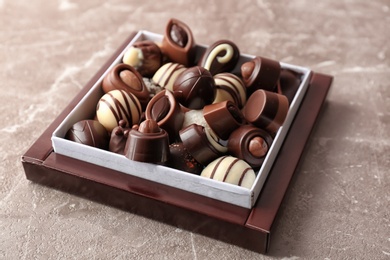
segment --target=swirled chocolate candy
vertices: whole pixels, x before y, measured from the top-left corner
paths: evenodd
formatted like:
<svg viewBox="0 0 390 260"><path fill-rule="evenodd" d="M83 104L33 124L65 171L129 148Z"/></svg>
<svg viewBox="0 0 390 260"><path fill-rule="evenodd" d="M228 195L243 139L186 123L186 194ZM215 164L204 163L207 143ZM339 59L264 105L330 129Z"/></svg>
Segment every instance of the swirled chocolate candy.
<svg viewBox="0 0 390 260"><path fill-rule="evenodd" d="M245 121L245 120L240 110L233 102L229 101L224 101L222 102L216 103L208 105L203 108L203 115L208 125L217 136L223 140L227 140L232 131L236 129L242 125Z"/></svg>
<svg viewBox="0 0 390 260"><path fill-rule="evenodd" d="M245 104L247 99L246 94L246 88L242 80L237 76L231 73L220 73L214 76L216 88L216 95L213 103L217 103L222 101L229 100L233 102L241 109Z"/></svg>
<svg viewBox="0 0 390 260"><path fill-rule="evenodd" d="M111 135L109 145L109 151L123 155L128 135L129 132L131 128L126 128L126 121L122 120L120 120L117 127L115 127L111 133Z"/></svg>
<svg viewBox="0 0 390 260"><path fill-rule="evenodd" d="M240 159L230 156L224 156L216 159L206 166L204 170L202 171L201 176L219 181L228 183L244 187L250 189L255 181L256 177L254 170L244 161Z"/></svg>
<svg viewBox="0 0 390 260"><path fill-rule="evenodd" d="M240 53L238 47L232 42L228 40L219 40L207 48L198 63L198 66L201 66L210 71L211 74L214 75L224 72L229 72L234 69L240 57Z"/></svg>
<svg viewBox="0 0 390 260"><path fill-rule="evenodd" d="M169 157L169 138L167 133L163 129L159 128L155 121L150 119L146 119L137 127L133 127L129 133L125 149L125 155L128 159L136 161L144 162L159 163L167 161Z"/></svg>
<svg viewBox="0 0 390 260"><path fill-rule="evenodd" d="M163 90L153 97L148 104L145 111L145 115L146 119L152 119L157 122L158 125L168 133L171 141L173 142L176 138L177 135L183 124L184 118L184 113L181 108L179 104L176 100L171 91L167 90Z"/></svg>
<svg viewBox="0 0 390 260"><path fill-rule="evenodd" d="M182 64L187 67L193 64L195 55L195 41L194 41L191 29L184 23L182 21L175 19L171 19L167 23L162 43L161 50L171 61Z"/></svg>
<svg viewBox="0 0 390 260"><path fill-rule="evenodd" d="M157 44L148 40L136 42L126 50L122 59L123 63L127 64L135 68L142 76L146 77L150 77L161 67L162 61L162 54L160 49Z"/></svg>
<svg viewBox="0 0 390 260"><path fill-rule="evenodd" d="M190 109L202 109L204 106L212 103L215 97L215 83L213 78L209 71L200 66L196 66L187 69L180 74L176 79L173 86L173 90L175 98L184 106Z"/></svg>
<svg viewBox="0 0 390 260"><path fill-rule="evenodd" d="M276 61L269 59L257 56L252 60L241 65L241 74L244 82L247 88L247 91L249 95L258 89L262 89L272 91L275 89L277 81L278 81L281 69L280 63Z"/></svg>
<svg viewBox="0 0 390 260"><path fill-rule="evenodd" d="M277 93L285 95L288 99L289 103L291 104L298 89L301 82L300 77L301 76L290 70L283 69L281 72L280 77L278 84Z"/></svg>
<svg viewBox="0 0 390 260"><path fill-rule="evenodd" d="M169 90L173 91L173 86L174 82L179 75L184 71L187 70L185 66L178 63L167 63L160 67L154 75L152 79L153 83L161 87L161 88L165 88Z"/></svg>
<svg viewBox="0 0 390 260"><path fill-rule="evenodd" d="M141 106L136 96L123 90L112 90L101 97L97 105L96 112L96 116L99 122L110 132L117 126L120 120L124 120L126 123L126 127L130 127L134 125L139 123L141 116L142 111Z"/></svg>
<svg viewBox="0 0 390 260"><path fill-rule="evenodd" d="M275 134L279 128L283 123L288 113L289 105L287 97L273 92L262 90L256 90L249 98L243 110L243 113L246 120L254 125L267 131L272 134Z"/></svg>
<svg viewBox="0 0 390 260"><path fill-rule="evenodd" d="M228 147L229 154L234 156L247 162L251 167L256 168L261 166L270 147L272 143L273 139L269 133L263 130L252 125L242 125L242 126L233 131L229 137L227 148Z"/></svg>
<svg viewBox="0 0 390 260"><path fill-rule="evenodd" d="M132 66L122 63L113 67L110 71L104 78L102 82L102 88L105 93L114 90L123 90L127 92L135 95L141 104L144 109L149 101L149 92L144 83L142 77Z"/></svg>
<svg viewBox="0 0 390 260"><path fill-rule="evenodd" d="M82 144L102 149L106 150L108 148L109 140L109 136L107 131L104 126L95 120L83 120L74 124L67 132L65 138L72 141Z"/></svg>
<svg viewBox="0 0 390 260"><path fill-rule="evenodd" d="M169 148L170 150L170 155L168 161L164 163L165 166L184 171L190 173L198 175L201 173L204 167L200 163L195 160L193 156L192 156L181 142L177 142L179 143L174 143L170 144Z"/></svg>

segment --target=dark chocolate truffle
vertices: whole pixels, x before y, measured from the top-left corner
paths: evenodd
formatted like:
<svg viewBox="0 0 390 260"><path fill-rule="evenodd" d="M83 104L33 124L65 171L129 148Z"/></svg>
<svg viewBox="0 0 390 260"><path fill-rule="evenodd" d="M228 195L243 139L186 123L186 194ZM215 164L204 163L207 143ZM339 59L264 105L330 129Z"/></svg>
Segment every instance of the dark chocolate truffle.
<svg viewBox="0 0 390 260"><path fill-rule="evenodd" d="M184 143L179 142L178 143L174 143L170 144L169 148L170 150L170 156L168 160L164 165L169 167L187 172L194 174L200 175L203 169L203 165L202 165L197 161L194 158L188 151L183 144Z"/></svg>
<svg viewBox="0 0 390 260"><path fill-rule="evenodd" d="M106 129L102 124L95 120L83 120L74 124L67 132L65 138L78 143L87 145L102 149L107 150L109 142L109 137L108 133Z"/></svg>

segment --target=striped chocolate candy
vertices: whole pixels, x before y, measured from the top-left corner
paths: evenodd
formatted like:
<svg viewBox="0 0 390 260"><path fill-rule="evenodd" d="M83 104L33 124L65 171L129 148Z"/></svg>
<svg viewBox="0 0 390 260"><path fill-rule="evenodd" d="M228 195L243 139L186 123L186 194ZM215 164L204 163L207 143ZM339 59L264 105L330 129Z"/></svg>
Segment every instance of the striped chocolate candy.
<svg viewBox="0 0 390 260"><path fill-rule="evenodd" d="M132 94L122 90L112 90L107 93L101 97L97 105L96 111L96 115L99 122L110 132L117 126L120 120L126 121L126 127L130 127L134 125L139 123L141 116L142 111L140 103L136 96Z"/></svg>
<svg viewBox="0 0 390 260"><path fill-rule="evenodd" d="M237 76L231 73L220 73L214 76L215 84L217 88L216 91L216 95L213 103L216 103L224 101L229 100L233 102L240 108L244 106L246 102L246 88L242 80Z"/></svg>
<svg viewBox="0 0 390 260"><path fill-rule="evenodd" d="M173 91L173 85L176 79L186 68L184 65L177 63L166 63L161 67L157 70L152 79L153 82L163 88L169 89L169 90Z"/></svg>
<svg viewBox="0 0 390 260"><path fill-rule="evenodd" d="M244 187L250 189L255 181L256 177L254 170L244 161L235 157L229 156L223 156L216 159L207 165L205 169L202 171L201 176L220 181Z"/></svg>

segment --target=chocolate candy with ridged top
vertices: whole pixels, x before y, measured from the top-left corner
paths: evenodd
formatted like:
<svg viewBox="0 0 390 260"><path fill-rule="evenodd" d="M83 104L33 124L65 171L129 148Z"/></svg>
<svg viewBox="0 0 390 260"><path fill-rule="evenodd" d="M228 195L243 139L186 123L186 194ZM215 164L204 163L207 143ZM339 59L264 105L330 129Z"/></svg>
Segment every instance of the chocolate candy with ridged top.
<svg viewBox="0 0 390 260"><path fill-rule="evenodd" d="M74 124L67 132L65 138L72 141L79 143L106 150L108 148L109 140L109 136L107 131L104 126L95 120L83 120Z"/></svg>
<svg viewBox="0 0 390 260"><path fill-rule="evenodd" d="M220 73L214 76L216 88L216 95L213 103L217 103L222 101L229 100L233 102L241 109L245 104L247 99L246 94L246 88L242 80L237 76L231 73Z"/></svg>
<svg viewBox="0 0 390 260"><path fill-rule="evenodd" d="M219 40L208 47L199 61L197 66L201 66L210 71L211 74L214 75L224 72L229 72L234 69L239 59L240 55L239 50L235 43L228 40Z"/></svg>
<svg viewBox="0 0 390 260"><path fill-rule="evenodd" d="M214 80L212 76L209 71L200 66L196 66L187 69L180 74L176 79L173 86L173 92L176 99L185 107L192 109L202 109L204 106L212 103L215 97L215 93L216 89Z"/></svg>

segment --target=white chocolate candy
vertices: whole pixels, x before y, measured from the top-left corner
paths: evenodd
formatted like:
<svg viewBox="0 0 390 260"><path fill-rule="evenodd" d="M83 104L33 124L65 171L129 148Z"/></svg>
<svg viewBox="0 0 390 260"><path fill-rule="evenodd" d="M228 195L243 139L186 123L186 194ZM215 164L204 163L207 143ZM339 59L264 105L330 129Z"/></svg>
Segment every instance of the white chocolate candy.
<svg viewBox="0 0 390 260"><path fill-rule="evenodd" d="M131 127L135 124L138 124L141 118L142 109L139 101L136 96L130 93L126 92L122 90L112 90L107 93L101 97L97 105L96 111L96 115L99 122L110 132L117 126L120 120L126 121L126 127Z"/></svg>
<svg viewBox="0 0 390 260"><path fill-rule="evenodd" d="M216 95L213 103L216 103L224 101L229 100L233 102L241 109L245 104L247 99L246 94L246 88L242 80L237 76L231 73L220 73L214 76L215 84L217 87L216 91Z"/></svg>
<svg viewBox="0 0 390 260"><path fill-rule="evenodd" d="M177 77L186 69L184 65L177 63L167 63L162 66L157 70L152 79L154 83L160 86L169 90L173 91L173 85Z"/></svg>
<svg viewBox="0 0 390 260"><path fill-rule="evenodd" d="M205 63L203 67L208 70L211 70L211 67L214 60L216 60L220 63L223 64L227 63L231 61L234 55L234 50L232 46L226 43L216 45L214 49L210 52L206 59ZM221 54L219 53L224 53L224 55L222 56L217 56Z"/></svg>
<svg viewBox="0 0 390 260"><path fill-rule="evenodd" d="M138 48L131 46L125 53L122 60L123 62L124 63L129 65L137 69L141 66L142 66L143 62L144 59L142 50Z"/></svg>
<svg viewBox="0 0 390 260"><path fill-rule="evenodd" d="M207 165L202 172L201 176L212 179L244 187L250 189L255 181L256 177L255 173L249 164L242 160L231 156L225 156L218 158Z"/></svg>

